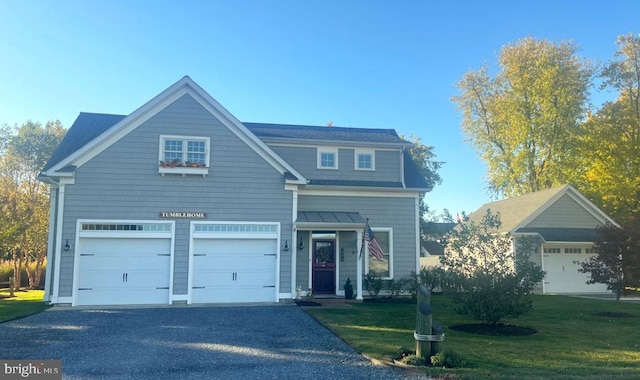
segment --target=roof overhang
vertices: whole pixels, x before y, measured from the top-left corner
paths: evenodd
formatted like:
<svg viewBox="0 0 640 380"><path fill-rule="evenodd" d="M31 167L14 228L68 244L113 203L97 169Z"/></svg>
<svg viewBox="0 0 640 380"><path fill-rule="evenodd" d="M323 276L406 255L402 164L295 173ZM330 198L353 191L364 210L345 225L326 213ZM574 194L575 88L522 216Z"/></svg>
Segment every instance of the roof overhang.
<svg viewBox="0 0 640 380"><path fill-rule="evenodd" d="M310 229L314 228L329 229L360 229L364 228L366 221L358 212L344 212L322 211L298 211L295 226L299 229Z"/></svg>

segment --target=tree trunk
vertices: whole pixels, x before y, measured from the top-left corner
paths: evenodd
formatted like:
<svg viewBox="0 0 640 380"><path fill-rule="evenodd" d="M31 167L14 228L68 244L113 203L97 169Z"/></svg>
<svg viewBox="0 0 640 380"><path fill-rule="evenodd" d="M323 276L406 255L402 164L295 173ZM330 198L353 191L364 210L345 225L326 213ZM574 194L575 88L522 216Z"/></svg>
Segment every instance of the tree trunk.
<svg viewBox="0 0 640 380"><path fill-rule="evenodd" d="M21 286L21 271L23 260L23 256L21 251L18 247L12 250L13 271L14 269L13 278L13 284L14 290L19 290Z"/></svg>

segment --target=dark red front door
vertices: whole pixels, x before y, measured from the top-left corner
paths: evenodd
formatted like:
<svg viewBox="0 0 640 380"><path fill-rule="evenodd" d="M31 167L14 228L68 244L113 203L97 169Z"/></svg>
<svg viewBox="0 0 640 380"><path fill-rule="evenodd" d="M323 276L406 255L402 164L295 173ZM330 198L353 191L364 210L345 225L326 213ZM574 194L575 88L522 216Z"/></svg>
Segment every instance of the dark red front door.
<svg viewBox="0 0 640 380"><path fill-rule="evenodd" d="M313 251L312 274L312 278L313 294L335 294L335 240L313 240Z"/></svg>

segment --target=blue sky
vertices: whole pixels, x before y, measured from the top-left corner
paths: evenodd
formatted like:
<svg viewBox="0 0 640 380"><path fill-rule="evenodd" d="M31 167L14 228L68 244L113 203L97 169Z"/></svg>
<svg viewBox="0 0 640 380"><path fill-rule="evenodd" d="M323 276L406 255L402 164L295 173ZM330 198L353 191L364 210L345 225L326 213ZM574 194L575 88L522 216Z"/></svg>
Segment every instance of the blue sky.
<svg viewBox="0 0 640 380"><path fill-rule="evenodd" d="M348 127L395 128L400 134L417 136L427 145L434 146L438 160L447 162L440 172L444 182L425 198L431 209L470 212L491 199L486 189L485 166L460 132L460 116L450 99L457 94L455 85L465 72L496 62L496 55L502 46L528 36L555 41L573 41L581 47L580 55L596 61L612 60L617 35L639 32L640 1L548 0L512 1L244 1L22 1L4 0L0 4L0 123L20 124L29 119L42 122L58 119L69 128L80 111L128 114L185 75L190 76L241 121L317 125L333 124Z"/></svg>

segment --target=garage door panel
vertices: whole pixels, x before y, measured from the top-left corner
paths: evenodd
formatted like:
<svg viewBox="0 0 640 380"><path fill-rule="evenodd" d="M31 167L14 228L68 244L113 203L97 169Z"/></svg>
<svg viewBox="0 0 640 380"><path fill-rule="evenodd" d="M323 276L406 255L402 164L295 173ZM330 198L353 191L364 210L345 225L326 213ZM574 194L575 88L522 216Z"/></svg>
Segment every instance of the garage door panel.
<svg viewBox="0 0 640 380"><path fill-rule="evenodd" d="M240 302L272 302L276 300L276 284L277 243L276 239L194 239L194 245L192 290L191 303Z"/></svg>
<svg viewBox="0 0 640 380"><path fill-rule="evenodd" d="M607 292L606 285L602 284L586 284L589 278L589 274L577 272L581 266L573 261L582 262L587 260L592 256L589 254L582 254L562 253L548 254L544 253L544 268L546 275L544 281L546 293L596 293Z"/></svg>
<svg viewBox="0 0 640 380"><path fill-rule="evenodd" d="M163 238L91 238L80 238L80 247L78 289L78 296L75 302L80 305L112 305L135 304L165 304L169 302L171 247L171 239Z"/></svg>

